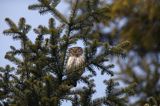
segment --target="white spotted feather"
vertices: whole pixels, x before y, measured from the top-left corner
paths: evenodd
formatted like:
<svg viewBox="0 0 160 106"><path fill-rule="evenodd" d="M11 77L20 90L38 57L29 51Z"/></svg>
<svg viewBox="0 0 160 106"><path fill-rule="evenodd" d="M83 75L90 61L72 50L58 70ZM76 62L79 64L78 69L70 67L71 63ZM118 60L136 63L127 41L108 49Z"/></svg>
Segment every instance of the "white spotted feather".
<svg viewBox="0 0 160 106"><path fill-rule="evenodd" d="M83 55L82 55L78 57L74 56L70 56L68 59L66 66L66 70L69 71L76 71L81 68L84 64L84 60L85 62L84 57Z"/></svg>

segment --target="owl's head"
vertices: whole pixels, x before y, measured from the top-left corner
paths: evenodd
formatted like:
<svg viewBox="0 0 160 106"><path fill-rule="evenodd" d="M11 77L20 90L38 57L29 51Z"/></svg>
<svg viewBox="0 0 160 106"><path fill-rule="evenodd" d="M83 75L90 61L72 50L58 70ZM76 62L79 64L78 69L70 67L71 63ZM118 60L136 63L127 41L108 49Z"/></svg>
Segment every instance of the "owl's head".
<svg viewBox="0 0 160 106"><path fill-rule="evenodd" d="M83 49L80 47L73 47L69 49L69 54L70 56L74 56L78 57L82 55L83 53Z"/></svg>

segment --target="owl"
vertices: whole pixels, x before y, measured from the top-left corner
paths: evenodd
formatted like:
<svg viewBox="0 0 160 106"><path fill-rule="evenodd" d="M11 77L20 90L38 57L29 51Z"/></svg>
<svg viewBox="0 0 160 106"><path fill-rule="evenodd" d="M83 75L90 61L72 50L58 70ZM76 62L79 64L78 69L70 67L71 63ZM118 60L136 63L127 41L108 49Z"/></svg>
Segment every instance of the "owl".
<svg viewBox="0 0 160 106"><path fill-rule="evenodd" d="M68 50L69 51L69 55L66 66L66 70L68 79L72 82L70 83L74 85L72 86L76 86L77 83L76 83L79 79L83 73L84 69L85 57L84 59L83 49L80 47L73 47Z"/></svg>

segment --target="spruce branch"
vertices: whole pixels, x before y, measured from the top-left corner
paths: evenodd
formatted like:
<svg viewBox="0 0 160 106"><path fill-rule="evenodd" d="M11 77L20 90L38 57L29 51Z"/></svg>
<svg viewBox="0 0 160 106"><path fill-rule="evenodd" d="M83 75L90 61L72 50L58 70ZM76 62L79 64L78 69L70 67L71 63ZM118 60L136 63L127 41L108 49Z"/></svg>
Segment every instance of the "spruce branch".
<svg viewBox="0 0 160 106"><path fill-rule="evenodd" d="M12 62L17 65L16 69L15 69L13 74L9 75L10 76L9 83L9 93L8 97L11 101L10 105L37 106L60 106L62 101L67 100L71 101L73 106L89 106L110 105L114 105L125 106L126 102L126 98L122 97L124 93L127 97L127 92L132 93L132 87L124 89L119 90L115 89L116 84L113 80L106 84L106 95L102 97L94 99L92 98L95 92L96 92L95 87L96 86L93 79L97 73L95 67L100 70L102 74L106 73L112 75L114 74L110 70L110 68L113 68L113 64L107 65L104 63L109 61L109 54L121 54L126 46L124 46L128 44L122 44L114 47L110 47L108 43L101 42L99 39L100 35L99 31L96 31L96 25L105 20L109 15L104 13L109 11L107 7L103 8L99 7L99 1L95 0L89 1L77 0L73 2L70 16L67 18L55 8L59 4L60 0L38 0L39 3L31 5L28 8L32 10L38 10L40 14L51 13L59 20L61 24L57 28L56 26L54 18L50 18L48 22L48 27L41 25L34 29L35 34L37 35L35 41L33 42L26 36L32 27L26 23L26 21L22 16L17 25L7 17L6 21L9 25L9 29L5 30L3 34L9 35L18 40L21 41L21 48L17 49L13 46L10 47L11 51L7 52L6 57L8 59ZM84 49L85 63L79 68L73 71L78 72L82 69L84 74L75 74L72 76L66 73L66 62L68 58L68 48L72 45L78 41L78 40L82 40L84 44ZM81 81L81 83L86 84L82 88L78 88L73 86L73 82L76 82ZM81 2L83 1L85 5L85 9L83 9L88 11L84 15L81 6ZM3 76L0 71L0 81ZM20 58L16 57L20 54ZM84 72L89 71L89 74Z"/></svg>
<svg viewBox="0 0 160 106"><path fill-rule="evenodd" d="M59 4L60 0L56 1L57 2L50 0L39 0L40 3L38 4L34 4L29 6L28 9L33 10L39 10L40 15L41 14L44 14L48 12L51 12L57 19L66 24L68 23L67 19L56 9L56 6Z"/></svg>

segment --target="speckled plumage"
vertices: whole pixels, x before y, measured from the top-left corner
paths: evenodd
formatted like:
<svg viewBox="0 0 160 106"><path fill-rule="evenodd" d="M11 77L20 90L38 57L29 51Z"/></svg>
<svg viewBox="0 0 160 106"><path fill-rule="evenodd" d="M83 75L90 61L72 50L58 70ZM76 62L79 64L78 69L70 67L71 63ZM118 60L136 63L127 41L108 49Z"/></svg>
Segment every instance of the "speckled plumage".
<svg viewBox="0 0 160 106"><path fill-rule="evenodd" d="M67 62L66 69L69 71L74 71L78 70L79 67L80 69L82 65L83 67L84 62L83 49L80 47L73 47L69 49L69 57Z"/></svg>
<svg viewBox="0 0 160 106"><path fill-rule="evenodd" d="M69 77L75 80L75 81L79 79L79 77L83 74L84 68L85 58L84 60L83 49L80 47L73 47L69 49L69 55L66 66L66 69L68 77ZM74 82L74 87L76 84L76 82Z"/></svg>

